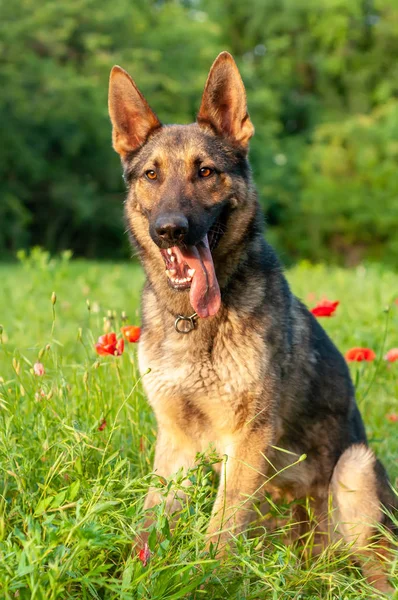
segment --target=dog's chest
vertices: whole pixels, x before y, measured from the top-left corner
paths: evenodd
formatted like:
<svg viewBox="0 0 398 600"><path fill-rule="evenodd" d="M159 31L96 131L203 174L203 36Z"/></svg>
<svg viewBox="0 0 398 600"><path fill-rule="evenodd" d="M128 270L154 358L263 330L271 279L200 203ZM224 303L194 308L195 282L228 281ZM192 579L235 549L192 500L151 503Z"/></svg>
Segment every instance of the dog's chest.
<svg viewBox="0 0 398 600"><path fill-rule="evenodd" d="M192 334L180 335L171 330L157 345L151 335L146 336L145 332L140 342L139 361L142 376L150 369L143 379L144 388L159 422L168 423L173 422L189 428L195 421L195 428L201 420L203 427L209 427L218 429L233 430L243 421L250 417L250 406L262 383L262 374L266 357L263 341L257 334L252 333L250 339L243 335L242 328L235 323L228 322L219 330L210 345L203 337Z"/></svg>

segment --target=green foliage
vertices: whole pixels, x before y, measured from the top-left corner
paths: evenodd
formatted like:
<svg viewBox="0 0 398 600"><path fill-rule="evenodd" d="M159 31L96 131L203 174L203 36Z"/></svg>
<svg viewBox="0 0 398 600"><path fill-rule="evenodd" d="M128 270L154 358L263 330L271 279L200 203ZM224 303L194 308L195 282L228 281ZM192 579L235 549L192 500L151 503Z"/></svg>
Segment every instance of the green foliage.
<svg viewBox="0 0 398 600"><path fill-rule="evenodd" d="M116 0L110 5L103 0L18 0L0 3L0 118L3 126L0 152L0 252L5 253L38 243L54 251L70 247L81 256L115 256L129 252L122 221L123 188L118 160L110 145L110 125L107 113L107 81L111 66L116 63L129 70L163 122L189 122L194 119L209 66L218 52L226 48L234 54L247 85L250 114L257 130L250 153L256 181L267 216L271 239L287 259L299 256L315 260L324 257L353 261L362 257L398 260L398 250L394 240L396 183L392 168L398 73L398 5L392 0L246 0L149 0L144 3ZM346 160L348 151L353 166L338 177L335 161Z"/></svg>
<svg viewBox="0 0 398 600"><path fill-rule="evenodd" d="M346 255L346 261L357 262L365 256L395 264L398 256L398 203L395 199L398 192L398 173L397 169L398 147L398 101L391 102L373 111L370 115L350 118L340 125L330 124L319 126L315 132L313 143L302 166L305 184L302 199L307 249L311 257L327 258L326 252L327 248Z"/></svg>
<svg viewBox="0 0 398 600"><path fill-rule="evenodd" d="M207 3L209 10L222 25L223 39L235 55L242 58L241 67L248 90L250 110L257 132L252 144L251 157L257 184L270 227L270 237L286 259L302 257L355 262L364 257L390 260L395 265L398 257L395 237L397 180L393 170L396 109L398 66L393 57L398 51L398 5L390 0L368 1L321 0L315 3L307 0L254 0L240 4L231 1ZM347 168L344 179L336 175L333 179L324 174L337 162L346 160L346 156L337 156L337 140L350 147L351 159L359 166L350 172ZM374 162L364 165L365 152L374 153ZM360 126L372 120L373 128ZM361 189L359 183L361 167L363 172ZM360 141L357 136L359 128L363 129ZM362 213L367 213L366 225Z"/></svg>
<svg viewBox="0 0 398 600"><path fill-rule="evenodd" d="M158 109L160 117L166 121L192 121L208 66L217 50L212 44L216 28L189 17L187 11L177 3L166 3L163 7L155 2L140 5L124 0L117 0L110 5L104 0L70 0L63 2L45 0L38 5L30 0L0 3L0 83L1 87L0 114L3 130L0 158L1 201L0 208L0 250L14 250L35 242L53 250L71 247L79 254L103 256L127 253L127 240L123 243L122 205L123 191L119 161L110 144L111 129L107 109L107 88L110 69L116 63L121 63L132 72Z"/></svg>
<svg viewBox="0 0 398 600"><path fill-rule="evenodd" d="M0 334L0 591L1 599L104 600L151 598L170 600L189 598L269 600L288 599L342 598L349 600L381 598L365 584L358 570L347 560L348 550L329 548L317 558L307 559L298 548L284 545L286 531L238 540L236 549L220 562L204 551L205 533L217 483L204 456L198 456L196 467L185 476L180 471L169 482L151 473L156 430L153 415L143 395L137 371L137 346L129 343L121 357L97 357L92 346L107 325L118 331L125 310L129 323L138 324L137 311L143 275L136 265L69 261L68 255L55 260L37 249L31 255L23 255L19 266L0 265L0 304L2 308ZM293 288L305 301L311 293L311 303L325 295L341 302L334 318L321 320L341 350L364 344L378 353L375 363L352 365L352 372L357 382L358 401L366 423L370 443L387 468L394 484L398 475L398 423L387 420L386 415L398 411L398 362L387 366L382 357L387 349L397 345L398 307L394 304L398 283L397 276L385 268L329 269L302 264L287 273ZM134 542L144 523L143 499L151 484L165 494L170 488L188 493L174 531L161 504L150 537L151 559L146 567L140 562ZM393 582L398 585L397 554L394 550L389 564ZM33 365L39 358L46 372L42 376L34 375ZM54 306L51 299L54 290L58 298ZM211 452L209 462L220 461ZM192 485L186 488L186 476Z"/></svg>

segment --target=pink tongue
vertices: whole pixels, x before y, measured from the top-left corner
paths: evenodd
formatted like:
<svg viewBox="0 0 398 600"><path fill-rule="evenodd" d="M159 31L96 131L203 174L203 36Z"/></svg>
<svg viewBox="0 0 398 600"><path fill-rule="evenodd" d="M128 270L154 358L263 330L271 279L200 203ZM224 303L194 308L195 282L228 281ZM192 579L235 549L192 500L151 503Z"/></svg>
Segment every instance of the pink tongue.
<svg viewBox="0 0 398 600"><path fill-rule="evenodd" d="M173 250L179 261L181 260L188 264L189 268L195 270L190 291L190 302L193 308L198 315L203 318L214 315L218 312L221 302L221 298L220 291L214 268L211 252L209 246L207 235L195 246L189 246L185 248L180 248L174 247Z"/></svg>

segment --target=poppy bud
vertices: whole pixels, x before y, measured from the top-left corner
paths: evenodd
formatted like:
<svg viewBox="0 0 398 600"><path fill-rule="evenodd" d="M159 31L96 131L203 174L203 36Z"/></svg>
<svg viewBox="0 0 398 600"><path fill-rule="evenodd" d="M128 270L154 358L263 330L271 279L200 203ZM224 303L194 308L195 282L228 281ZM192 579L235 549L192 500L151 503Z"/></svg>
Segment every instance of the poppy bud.
<svg viewBox="0 0 398 600"><path fill-rule="evenodd" d="M20 369L20 364L16 358L14 357L12 361L12 365L17 375L19 375Z"/></svg>
<svg viewBox="0 0 398 600"><path fill-rule="evenodd" d="M105 419L102 419L102 420L99 425L97 429L99 430L97 431L102 431L106 428L107 424Z"/></svg>
<svg viewBox="0 0 398 600"><path fill-rule="evenodd" d="M45 370L43 364L39 362L36 362L33 366L33 370L35 375L38 376L42 376L45 374Z"/></svg>
<svg viewBox="0 0 398 600"><path fill-rule="evenodd" d="M51 301L54 306L56 303L57 297L55 292L53 292L51 297Z"/></svg>
<svg viewBox="0 0 398 600"><path fill-rule="evenodd" d="M139 559L142 563L145 568L150 560L151 554L149 547L147 543L145 543L144 548L139 551L138 554Z"/></svg>

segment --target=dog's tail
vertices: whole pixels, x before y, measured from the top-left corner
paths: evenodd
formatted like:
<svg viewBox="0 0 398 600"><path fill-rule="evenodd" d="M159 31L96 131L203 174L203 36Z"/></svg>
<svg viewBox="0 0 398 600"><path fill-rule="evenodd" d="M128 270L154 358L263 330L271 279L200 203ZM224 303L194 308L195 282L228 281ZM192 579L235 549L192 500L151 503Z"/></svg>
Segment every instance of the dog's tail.
<svg viewBox="0 0 398 600"><path fill-rule="evenodd" d="M346 449L335 466L330 486L333 500L333 520L335 528L344 539L351 546L361 563L366 579L381 591L386 592L390 591L385 572L390 548L387 537L379 534L377 528L377 523L381 524L391 531L396 533L396 525L390 515L397 510L397 499L391 487L385 470L381 463L377 460L372 450L364 444L355 444Z"/></svg>

